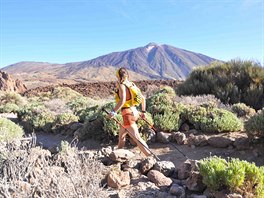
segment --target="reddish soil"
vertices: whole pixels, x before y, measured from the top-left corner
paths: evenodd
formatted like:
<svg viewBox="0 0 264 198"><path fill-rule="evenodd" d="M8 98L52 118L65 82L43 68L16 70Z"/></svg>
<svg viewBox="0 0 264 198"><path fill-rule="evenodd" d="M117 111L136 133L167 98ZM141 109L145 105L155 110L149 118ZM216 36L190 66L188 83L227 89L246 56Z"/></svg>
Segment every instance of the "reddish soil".
<svg viewBox="0 0 264 198"><path fill-rule="evenodd" d="M92 98L106 98L110 96L115 88L116 84L116 82L92 82L90 83L69 84L61 84L52 86L40 87L32 89L25 91L23 95L28 97L36 95L39 93L43 92L54 91L54 88L61 86L64 87L69 87L85 96L88 96ZM141 81L138 81L134 83L144 92L146 92L155 87L166 86L164 85L170 86L174 88L175 88L183 81L173 80L145 80Z"/></svg>

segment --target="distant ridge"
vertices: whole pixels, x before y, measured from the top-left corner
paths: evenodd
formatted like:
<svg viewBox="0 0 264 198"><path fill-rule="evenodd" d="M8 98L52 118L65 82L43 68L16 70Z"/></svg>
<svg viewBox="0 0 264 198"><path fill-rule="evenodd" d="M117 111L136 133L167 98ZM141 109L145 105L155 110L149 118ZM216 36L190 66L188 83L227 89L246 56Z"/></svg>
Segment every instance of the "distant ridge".
<svg viewBox="0 0 264 198"><path fill-rule="evenodd" d="M3 70L12 74L21 79L31 87L32 84L38 84L40 83L46 85L63 82L69 83L93 81L110 81L115 80L115 76L113 74L117 67L125 67L130 70L131 76L133 80L154 79L175 79L184 80L194 68L203 65L207 65L216 60L216 59L210 57L202 54L189 51L164 44L165 45L159 45L155 43L150 43L145 46L120 52L115 52L98 57L87 61L66 63L67 64L57 64L38 62L20 62L3 68Z"/></svg>

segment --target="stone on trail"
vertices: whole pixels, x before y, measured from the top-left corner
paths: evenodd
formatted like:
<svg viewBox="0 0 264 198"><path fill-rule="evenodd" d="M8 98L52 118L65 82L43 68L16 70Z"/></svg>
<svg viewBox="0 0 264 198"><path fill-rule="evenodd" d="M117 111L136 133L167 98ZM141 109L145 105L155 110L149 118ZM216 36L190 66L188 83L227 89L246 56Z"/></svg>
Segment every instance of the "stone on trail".
<svg viewBox="0 0 264 198"><path fill-rule="evenodd" d="M241 138L237 138L234 143L234 146L239 150L245 150L250 149L250 143L249 138L245 137L239 137Z"/></svg>
<svg viewBox="0 0 264 198"><path fill-rule="evenodd" d="M192 134L190 134L190 135L187 141L188 141L188 145L200 146L204 146L208 145L208 137L205 135L196 135L196 136Z"/></svg>
<svg viewBox="0 0 264 198"><path fill-rule="evenodd" d="M107 177L107 182L108 186L115 188L119 188L118 189L122 187L126 186L130 184L130 176L128 171L114 170L110 171L110 172Z"/></svg>
<svg viewBox="0 0 264 198"><path fill-rule="evenodd" d="M173 184L170 189L169 192L172 196L173 195L177 196L177 198L185 198L185 191L184 187L181 186L177 184Z"/></svg>
<svg viewBox="0 0 264 198"><path fill-rule="evenodd" d="M153 168L153 170L157 170L164 174L166 176L170 176L174 173L175 169L175 164L174 166L173 162L169 161L160 161L156 162L156 163Z"/></svg>
<svg viewBox="0 0 264 198"><path fill-rule="evenodd" d="M199 161L195 160L191 160L189 159L180 164L180 166L178 168L178 179L182 180L187 179L190 175L191 171L198 171L198 165Z"/></svg>
<svg viewBox="0 0 264 198"><path fill-rule="evenodd" d="M189 190L199 192L203 192L205 190L206 186L203 184L202 179L202 175L197 171L192 171L190 174L190 175L186 182L186 186Z"/></svg>
<svg viewBox="0 0 264 198"><path fill-rule="evenodd" d="M175 132L174 134L173 132L173 137L177 143L178 144L180 145L185 144L186 136L184 133L179 132Z"/></svg>
<svg viewBox="0 0 264 198"><path fill-rule="evenodd" d="M124 162L129 160L135 156L135 154L128 150L122 149L118 149L113 151L112 152L109 156L113 161L120 162Z"/></svg>
<svg viewBox="0 0 264 198"><path fill-rule="evenodd" d="M166 187L171 185L173 181L172 180L171 178L167 177L163 174L160 172L156 170L150 170L147 175L149 180L156 184L159 187Z"/></svg>
<svg viewBox="0 0 264 198"><path fill-rule="evenodd" d="M152 169L156 162L157 162L155 158L153 157L149 157L147 158L143 161L142 162L140 168L141 173L145 174L151 169Z"/></svg>
<svg viewBox="0 0 264 198"><path fill-rule="evenodd" d="M214 147L220 148L224 148L230 146L228 145L232 145L233 141L233 139L228 137L218 136L213 136L209 138L208 141L209 144Z"/></svg>
<svg viewBox="0 0 264 198"><path fill-rule="evenodd" d="M161 132L157 132L156 139L157 142L164 143L168 143L171 138L172 138L172 134L170 133Z"/></svg>

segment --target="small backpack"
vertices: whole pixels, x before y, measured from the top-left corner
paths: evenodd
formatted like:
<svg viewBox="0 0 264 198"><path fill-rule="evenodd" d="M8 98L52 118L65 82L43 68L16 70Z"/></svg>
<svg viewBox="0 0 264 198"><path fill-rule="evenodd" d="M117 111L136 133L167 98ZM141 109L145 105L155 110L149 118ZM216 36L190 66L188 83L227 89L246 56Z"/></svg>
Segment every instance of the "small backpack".
<svg viewBox="0 0 264 198"><path fill-rule="evenodd" d="M127 84L123 84L129 89L131 96L132 107L133 106L137 106L141 104L143 96L143 94L142 94L140 89L132 82L132 85L128 86Z"/></svg>

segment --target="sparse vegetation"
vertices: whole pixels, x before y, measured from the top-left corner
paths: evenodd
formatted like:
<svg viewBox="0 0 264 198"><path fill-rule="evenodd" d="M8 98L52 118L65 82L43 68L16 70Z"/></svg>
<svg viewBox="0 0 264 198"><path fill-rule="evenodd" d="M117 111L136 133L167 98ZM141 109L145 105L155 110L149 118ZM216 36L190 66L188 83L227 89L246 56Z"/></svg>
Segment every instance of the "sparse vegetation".
<svg viewBox="0 0 264 198"><path fill-rule="evenodd" d="M102 189L101 180L105 177L103 174L103 166L99 161L90 160L82 154L78 154L78 150L63 142L62 145L62 150L54 156L51 156L51 153L38 147L18 147L15 145L9 145L3 149L5 149L5 155L2 156L5 163L0 163L0 195L4 197L54 197L58 196L67 197L97 197L95 198L107 197L107 192Z"/></svg>
<svg viewBox="0 0 264 198"><path fill-rule="evenodd" d="M201 130L205 132L225 132L238 131L242 130L243 125L242 121L237 118L235 114L226 110L222 109L207 107L207 108L199 106L187 106L184 110L184 112L180 115L184 122L188 122L194 126L197 130Z"/></svg>
<svg viewBox="0 0 264 198"><path fill-rule="evenodd" d="M232 106L232 112L237 113L235 114L239 117L243 117L248 118L252 116L256 113L255 109L252 108L243 103L237 103L233 105Z"/></svg>
<svg viewBox="0 0 264 198"><path fill-rule="evenodd" d="M26 102L24 98L19 94L15 92L1 92L0 95L0 105L3 105L9 103L18 105L22 105Z"/></svg>
<svg viewBox="0 0 264 198"><path fill-rule="evenodd" d="M13 103L7 103L5 104L0 106L0 113L17 113L19 110L19 106Z"/></svg>
<svg viewBox="0 0 264 198"><path fill-rule="evenodd" d="M263 137L264 135L264 109L260 110L259 111L259 112L253 116L247 121L245 123L245 127L246 131L251 138L256 137Z"/></svg>
<svg viewBox="0 0 264 198"><path fill-rule="evenodd" d="M264 196L264 167L257 167L254 163L250 163L246 161L242 161L238 159L231 159L229 162L223 159L215 156L216 157L207 158L200 161L199 169L200 173L203 177L203 182L210 188L214 190L220 190L224 188L228 188L232 192L238 192L246 197L258 197L260 198Z"/></svg>
<svg viewBox="0 0 264 198"><path fill-rule="evenodd" d="M53 123L52 130L52 131L57 133L60 132L64 132L64 129L67 129L69 124L76 122L78 122L78 117L71 113L64 113L57 115L56 118Z"/></svg>
<svg viewBox="0 0 264 198"><path fill-rule="evenodd" d="M52 125L55 120L55 114L46 108L45 108L44 104L40 103L34 103L26 105L24 107L19 110L18 115L19 120L20 120L22 125L24 126L27 131L31 131L36 130L36 131L41 130L48 132L52 131L51 130Z"/></svg>
<svg viewBox="0 0 264 198"><path fill-rule="evenodd" d="M0 142L10 142L14 140L14 139L18 139L22 137L24 133L23 129L18 125L11 121L5 118L1 118L0 116Z"/></svg>

